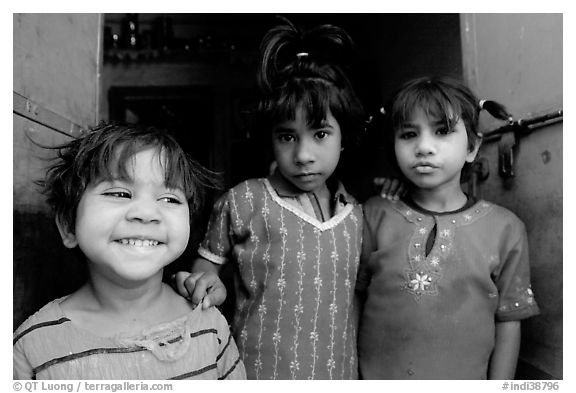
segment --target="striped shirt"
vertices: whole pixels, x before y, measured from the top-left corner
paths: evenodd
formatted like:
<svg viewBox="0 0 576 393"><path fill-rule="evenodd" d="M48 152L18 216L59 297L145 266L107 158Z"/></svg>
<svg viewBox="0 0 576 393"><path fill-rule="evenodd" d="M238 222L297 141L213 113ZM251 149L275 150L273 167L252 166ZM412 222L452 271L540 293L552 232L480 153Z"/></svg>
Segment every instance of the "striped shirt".
<svg viewBox="0 0 576 393"><path fill-rule="evenodd" d="M168 323L147 329L140 334L133 336L100 337L76 326L63 312L60 306L62 298L50 302L23 323L14 334L13 345L13 379L51 379L138 380L187 379L245 379L245 370L225 319L217 309L202 310L198 307L188 315Z"/></svg>

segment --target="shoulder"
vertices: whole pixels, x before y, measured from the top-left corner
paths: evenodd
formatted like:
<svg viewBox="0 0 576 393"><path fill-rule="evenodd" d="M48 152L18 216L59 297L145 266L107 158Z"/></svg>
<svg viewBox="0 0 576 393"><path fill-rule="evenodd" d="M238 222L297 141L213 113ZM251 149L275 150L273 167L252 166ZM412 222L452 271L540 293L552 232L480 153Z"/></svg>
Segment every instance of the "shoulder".
<svg viewBox="0 0 576 393"><path fill-rule="evenodd" d="M365 215L369 216L374 214L383 213L386 211L394 209L395 206L398 206L398 201L391 201L385 198L378 196L373 196L366 201L363 205L363 210L364 208Z"/></svg>
<svg viewBox="0 0 576 393"><path fill-rule="evenodd" d="M60 307L61 298L52 301L48 303L35 313L24 321L15 331L13 337L14 344L36 330L58 325L70 321L63 313Z"/></svg>
<svg viewBox="0 0 576 393"><path fill-rule="evenodd" d="M200 305L190 314L191 318L191 323L195 326L197 331L215 331L219 334L229 334L229 325L227 321L223 315L217 307L211 307L207 309L202 309Z"/></svg>
<svg viewBox="0 0 576 393"><path fill-rule="evenodd" d="M266 183L265 179L261 178L255 178L253 179L249 179L237 184L229 189L220 197L220 201L240 200L247 199L245 200L252 199L255 197L259 197L265 192L266 188Z"/></svg>
<svg viewBox="0 0 576 393"><path fill-rule="evenodd" d="M490 213L489 217L493 220L508 226L515 226L519 227L524 228L524 223L515 213L508 209L504 207L485 200L481 200L471 207L472 210L478 206L483 207L489 209Z"/></svg>

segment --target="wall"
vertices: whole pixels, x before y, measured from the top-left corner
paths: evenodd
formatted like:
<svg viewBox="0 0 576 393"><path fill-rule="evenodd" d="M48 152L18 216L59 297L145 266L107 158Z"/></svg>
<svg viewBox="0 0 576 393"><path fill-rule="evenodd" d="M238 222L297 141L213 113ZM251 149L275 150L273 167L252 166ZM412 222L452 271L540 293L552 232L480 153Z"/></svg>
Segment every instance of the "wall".
<svg viewBox="0 0 576 393"><path fill-rule="evenodd" d="M43 169L53 152L42 148L37 145L52 146L66 141L80 132L80 128L94 124L97 120L99 95L100 43L101 18L100 14L13 14L13 98L13 231L14 235L13 252L13 323L15 328L29 315L49 300L68 293L78 285L82 274L82 266L63 247L52 218L34 182L43 176Z"/></svg>
<svg viewBox="0 0 576 393"><path fill-rule="evenodd" d="M518 141L515 166L516 176L511 179L504 179L498 175L498 141L484 144L479 155L489 160L490 174L488 180L479 186L481 196L507 207L518 215L526 224L530 243L532 285L542 314L523 322L523 336L518 376L525 378L562 378L562 333L563 243L562 220L563 205L562 180L562 122L536 130ZM464 69L466 80L481 97L494 99L506 104L515 118L528 118L563 108L562 49L563 18L561 14L474 14L462 16L462 32ZM497 125L486 118L483 126L491 130Z"/></svg>

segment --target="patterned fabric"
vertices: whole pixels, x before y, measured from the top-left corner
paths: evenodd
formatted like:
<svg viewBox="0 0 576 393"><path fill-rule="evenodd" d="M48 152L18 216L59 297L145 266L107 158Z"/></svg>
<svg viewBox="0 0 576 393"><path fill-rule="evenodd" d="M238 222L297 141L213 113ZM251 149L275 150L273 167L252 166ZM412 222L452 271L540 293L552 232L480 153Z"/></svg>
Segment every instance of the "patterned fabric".
<svg viewBox="0 0 576 393"><path fill-rule="evenodd" d="M411 207L401 201L393 202L374 197L365 204L365 227L363 256L356 289L367 291L367 298L360 325L359 344L360 372L365 379L486 379L488 362L494 346L495 321L519 320L539 313L530 286L527 238L524 225L513 213L499 206L481 200L469 208L451 213L434 214ZM426 254L426 243L431 232L436 233L431 250Z"/></svg>
<svg viewBox="0 0 576 393"><path fill-rule="evenodd" d="M183 318L149 329L136 336L100 337L75 326L73 322L65 316L60 306L61 298L49 303L23 323L14 333L13 365L14 379L50 379L127 380L194 379L245 379L245 371L224 317L214 308L203 310L199 307Z"/></svg>
<svg viewBox="0 0 576 393"><path fill-rule="evenodd" d="M338 199L348 201L339 204L333 217L323 223L279 197L267 179L251 179L229 190L215 205L206 236L199 250L200 255L214 263L221 264L230 261L236 264L236 307L233 330L249 379L357 379L357 359L356 354L357 314L353 299L361 245L362 212L360 206L349 196ZM340 183L338 193L346 193Z"/></svg>

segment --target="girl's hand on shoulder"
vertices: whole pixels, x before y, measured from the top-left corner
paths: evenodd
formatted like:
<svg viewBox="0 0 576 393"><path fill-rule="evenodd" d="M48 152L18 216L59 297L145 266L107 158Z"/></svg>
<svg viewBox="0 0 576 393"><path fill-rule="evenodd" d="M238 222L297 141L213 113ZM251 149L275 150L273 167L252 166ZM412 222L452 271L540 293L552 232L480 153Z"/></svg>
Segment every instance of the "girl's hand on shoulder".
<svg viewBox="0 0 576 393"><path fill-rule="evenodd" d="M373 179L373 183L379 195L383 198L391 200L397 200L406 193L407 187L405 183L400 180L396 178L377 177Z"/></svg>
<svg viewBox="0 0 576 393"><path fill-rule="evenodd" d="M173 284L180 295L187 298L196 306L201 303L203 310L213 306L218 306L222 304L226 298L227 294L226 288L216 273L210 272L198 272L194 273L186 272L178 272L173 277Z"/></svg>

